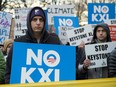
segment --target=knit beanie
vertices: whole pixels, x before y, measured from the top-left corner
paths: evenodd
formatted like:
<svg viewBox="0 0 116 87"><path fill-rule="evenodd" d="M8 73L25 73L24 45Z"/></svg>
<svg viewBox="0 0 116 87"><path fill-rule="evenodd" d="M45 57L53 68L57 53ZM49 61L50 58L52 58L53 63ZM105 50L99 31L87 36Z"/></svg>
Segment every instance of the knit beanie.
<svg viewBox="0 0 116 87"><path fill-rule="evenodd" d="M11 39L6 39L3 44L4 50L5 51L6 51L8 46L10 46L8 45L13 43L13 40Z"/></svg>
<svg viewBox="0 0 116 87"><path fill-rule="evenodd" d="M36 16L41 16L45 21L45 16L44 11L40 8L34 8L31 13L31 21L32 19L32 18Z"/></svg>

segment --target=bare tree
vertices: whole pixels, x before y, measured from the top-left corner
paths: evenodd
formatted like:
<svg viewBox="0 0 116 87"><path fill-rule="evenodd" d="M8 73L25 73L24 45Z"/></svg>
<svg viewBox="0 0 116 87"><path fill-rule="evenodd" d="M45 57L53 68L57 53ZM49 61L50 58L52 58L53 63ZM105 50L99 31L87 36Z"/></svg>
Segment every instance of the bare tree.
<svg viewBox="0 0 116 87"><path fill-rule="evenodd" d="M36 1L38 0L0 0L0 11L5 11L3 10L9 9L9 11L15 8L24 8L31 7L32 4ZM31 3L28 3L29 2Z"/></svg>
<svg viewBox="0 0 116 87"><path fill-rule="evenodd" d="M3 11L5 8L6 3L7 5L7 0L0 0L0 11Z"/></svg>
<svg viewBox="0 0 116 87"><path fill-rule="evenodd" d="M87 10L87 4L86 0L82 0L77 2L73 1L73 2L75 6L76 11L77 13L76 14L79 18L79 20L81 20L81 16L83 12Z"/></svg>

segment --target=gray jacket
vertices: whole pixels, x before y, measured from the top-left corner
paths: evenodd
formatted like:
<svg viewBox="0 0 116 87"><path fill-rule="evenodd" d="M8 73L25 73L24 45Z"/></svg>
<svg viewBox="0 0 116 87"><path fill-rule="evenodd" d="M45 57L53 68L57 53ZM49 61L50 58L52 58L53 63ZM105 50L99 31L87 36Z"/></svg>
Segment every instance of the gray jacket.
<svg viewBox="0 0 116 87"><path fill-rule="evenodd" d="M83 63L86 58L85 52L84 48L82 49L83 51L81 55L83 55L81 59L80 57L80 62L78 66L78 71L77 71L80 78L81 79L87 79L102 78L107 78L108 76L108 67L98 68L88 69L84 69L83 67ZM106 30L107 34L107 41L105 42L111 42L110 34L110 30L107 24L103 23L99 23L101 24L96 25L93 31L93 36L92 40L90 44L94 44L99 43L97 40L96 32L98 27L102 27Z"/></svg>

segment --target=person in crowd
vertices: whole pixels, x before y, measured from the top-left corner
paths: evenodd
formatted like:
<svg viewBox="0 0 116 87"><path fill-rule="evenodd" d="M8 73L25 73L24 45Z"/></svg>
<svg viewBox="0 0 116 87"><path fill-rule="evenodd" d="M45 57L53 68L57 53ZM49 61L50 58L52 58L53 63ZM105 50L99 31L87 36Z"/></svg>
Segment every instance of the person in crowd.
<svg viewBox="0 0 116 87"><path fill-rule="evenodd" d="M20 42L31 43L35 43L40 44L38 43L43 44L55 44L60 45L61 43L61 42L57 36L58 35L55 35L48 33L46 29L45 28L46 19L45 14L42 8L38 7L33 7L29 12L27 16L27 30L26 35L20 37L14 40L14 42ZM10 81L11 68L12 62L12 58L13 46L12 46L7 57L6 65L5 76L5 83L9 83Z"/></svg>
<svg viewBox="0 0 116 87"><path fill-rule="evenodd" d="M6 39L5 41L4 39L2 50L4 55L5 61L6 59L6 58L10 49L10 48L12 45L13 44L13 40L11 39Z"/></svg>
<svg viewBox="0 0 116 87"><path fill-rule="evenodd" d="M56 33L56 30L54 26L53 25L49 25L49 27L50 27L48 31L50 32L48 33Z"/></svg>
<svg viewBox="0 0 116 87"><path fill-rule="evenodd" d="M84 41L83 40L79 46L76 46L76 80L84 79L85 77L85 73L83 73L79 74L78 66L81 64L79 64L82 57L83 58L86 56L84 55L85 53L84 49L85 45Z"/></svg>
<svg viewBox="0 0 116 87"><path fill-rule="evenodd" d="M77 79L90 79L99 78L103 78L108 77L108 67L97 68L89 69L88 68L90 64L90 60L86 58L84 48L84 43L82 47L81 45L82 48L79 49L81 49L80 52L81 52L80 57L82 57L78 59L81 59L77 62L79 63L77 69ZM102 43L107 42L111 42L110 31L110 30L107 24L105 23L99 23L101 24L97 24L94 29L93 32L93 36L92 40L90 44Z"/></svg>
<svg viewBox="0 0 116 87"><path fill-rule="evenodd" d="M108 62L108 67L109 71L108 69L109 73L109 77L116 77L116 47L111 53L109 58L107 59L109 59Z"/></svg>
<svg viewBox="0 0 116 87"><path fill-rule="evenodd" d="M0 50L0 84L3 84L5 82L4 79L4 75L6 63L4 57L4 56L1 49Z"/></svg>

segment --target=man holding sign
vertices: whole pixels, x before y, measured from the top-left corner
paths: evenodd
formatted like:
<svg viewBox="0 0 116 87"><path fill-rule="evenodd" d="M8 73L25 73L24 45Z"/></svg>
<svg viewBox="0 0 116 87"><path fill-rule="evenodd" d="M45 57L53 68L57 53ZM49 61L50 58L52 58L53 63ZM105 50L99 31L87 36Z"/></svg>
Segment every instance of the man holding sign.
<svg viewBox="0 0 116 87"><path fill-rule="evenodd" d="M52 35L47 32L45 28L46 19L45 14L42 8L39 7L35 7L31 9L28 14L27 19L27 28L28 28L26 33L27 34L13 41L19 42L34 43L49 44L61 44L59 38L58 39L57 35ZM12 57L13 47L11 47L11 49L8 55L6 64L5 79L5 83L9 83L11 71Z"/></svg>
<svg viewBox="0 0 116 87"><path fill-rule="evenodd" d="M88 78L92 79L93 78L101 78L108 77L108 71L107 67L95 68L89 69L88 67L90 66L91 62L89 59L84 56L84 57L81 58L80 63L78 67L79 78L82 79L88 79ZM93 38L91 42L91 44L103 43L107 42L111 42L110 31L110 30L107 24L103 23L96 25L93 32ZM84 77L82 78L82 75L84 75ZM81 54L84 55L86 54Z"/></svg>

